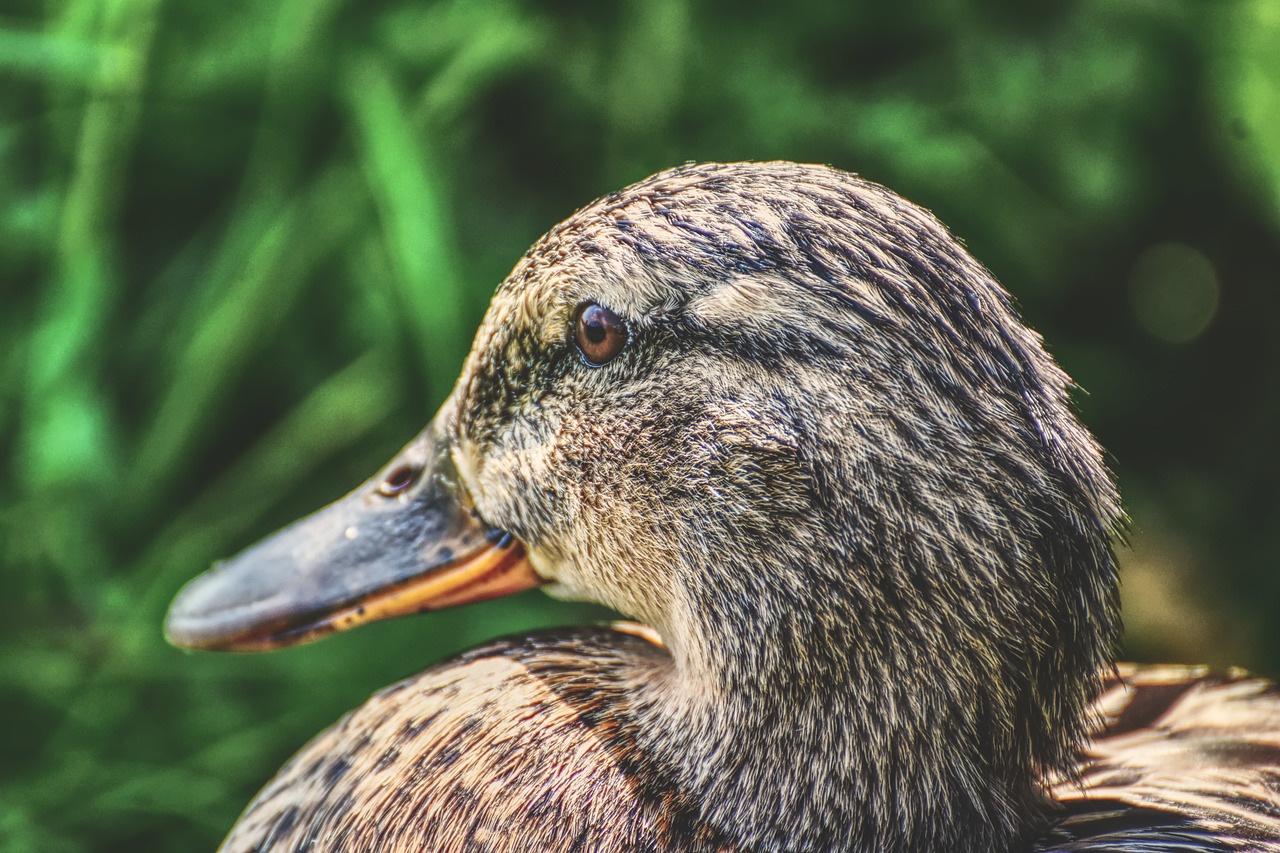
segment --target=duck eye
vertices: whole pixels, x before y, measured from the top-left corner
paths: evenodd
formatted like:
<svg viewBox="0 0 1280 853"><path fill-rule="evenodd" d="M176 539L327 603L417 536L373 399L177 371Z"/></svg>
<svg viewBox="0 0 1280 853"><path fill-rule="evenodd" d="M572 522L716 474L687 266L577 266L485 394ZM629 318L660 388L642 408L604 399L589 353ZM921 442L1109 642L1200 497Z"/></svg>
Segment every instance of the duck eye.
<svg viewBox="0 0 1280 853"><path fill-rule="evenodd" d="M387 497L393 497L403 492L412 486L417 480L421 472L420 468L410 465L401 465L390 472L378 488L379 493Z"/></svg>
<svg viewBox="0 0 1280 853"><path fill-rule="evenodd" d="M629 335L625 322L609 309L594 303L586 303L578 311L575 323L575 341L586 363L594 367L601 366L615 358L621 351L627 342Z"/></svg>

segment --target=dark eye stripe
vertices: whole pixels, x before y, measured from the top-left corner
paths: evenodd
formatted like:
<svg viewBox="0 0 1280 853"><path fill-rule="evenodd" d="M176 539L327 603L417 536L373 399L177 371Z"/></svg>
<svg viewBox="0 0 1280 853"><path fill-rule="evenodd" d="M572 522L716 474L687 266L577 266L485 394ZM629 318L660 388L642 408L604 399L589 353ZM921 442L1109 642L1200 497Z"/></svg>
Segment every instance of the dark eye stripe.
<svg viewBox="0 0 1280 853"><path fill-rule="evenodd" d="M601 366L614 359L626 345L629 335L625 322L609 309L593 302L583 303L576 313L574 335L576 344L585 362L591 366Z"/></svg>

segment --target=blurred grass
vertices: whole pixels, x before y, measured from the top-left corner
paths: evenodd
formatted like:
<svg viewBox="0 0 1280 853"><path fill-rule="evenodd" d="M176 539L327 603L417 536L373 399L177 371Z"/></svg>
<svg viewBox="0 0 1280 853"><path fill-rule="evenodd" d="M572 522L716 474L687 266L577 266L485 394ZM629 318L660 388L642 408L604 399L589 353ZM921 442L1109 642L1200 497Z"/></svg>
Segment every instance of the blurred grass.
<svg viewBox="0 0 1280 853"><path fill-rule="evenodd" d="M494 285L538 234L593 197L681 160L781 158L832 163L879 180L937 211L1016 294L1069 370L1091 391L1080 407L1115 457L1139 531L1127 564L1132 652L1280 668L1277 554L1280 411L1280 51L1280 16L1271 0L926 1L908 9L873 3L640 2L539 4L528 0L429 2L119 0L10 1L0 12L0 558L9 594L0 604L0 848L13 851L210 849L258 785L302 742L377 687L496 633L589 617L534 595L382 626L265 658L182 654L163 645L159 624L172 593L205 565L357 484L424 423L447 391ZM1176 284L1194 273L1201 305L1189 320ZM1187 259L1168 287L1153 260Z"/></svg>

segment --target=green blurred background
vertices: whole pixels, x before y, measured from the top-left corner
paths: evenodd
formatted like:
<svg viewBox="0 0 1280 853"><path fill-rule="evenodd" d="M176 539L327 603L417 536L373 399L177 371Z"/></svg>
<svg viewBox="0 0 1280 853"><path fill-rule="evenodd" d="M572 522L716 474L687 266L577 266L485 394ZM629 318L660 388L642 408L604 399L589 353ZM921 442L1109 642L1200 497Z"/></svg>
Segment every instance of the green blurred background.
<svg viewBox="0 0 1280 853"><path fill-rule="evenodd" d="M614 2L286 0L3 0L0 6L0 653L0 848L7 850L210 850L257 787L302 742L378 687L496 633L596 616L533 595L376 627L263 657L179 653L162 643L161 618L178 586L212 562L357 484L418 430L448 390L493 287L537 235L592 198L682 160L790 158L854 169L935 210L1016 295L1064 365L1088 391L1079 408L1113 454L1135 523L1134 547L1124 555L1130 656L1232 662L1279 673L1280 513L1280 4L1274 0L922 0L913 4L657 0Z"/></svg>

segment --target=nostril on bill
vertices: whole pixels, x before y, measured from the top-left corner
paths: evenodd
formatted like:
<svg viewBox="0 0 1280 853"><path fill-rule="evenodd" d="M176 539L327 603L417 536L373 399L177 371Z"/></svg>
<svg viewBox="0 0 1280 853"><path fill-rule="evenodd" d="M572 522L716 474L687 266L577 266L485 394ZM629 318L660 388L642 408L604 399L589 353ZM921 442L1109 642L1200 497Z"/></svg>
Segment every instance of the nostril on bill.
<svg viewBox="0 0 1280 853"><path fill-rule="evenodd" d="M379 493L387 497L394 497L404 492L416 483L423 471L420 467L412 465L401 465L391 471L378 487Z"/></svg>

